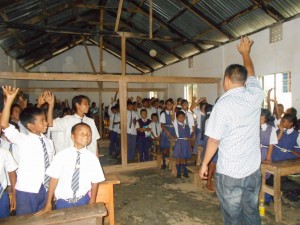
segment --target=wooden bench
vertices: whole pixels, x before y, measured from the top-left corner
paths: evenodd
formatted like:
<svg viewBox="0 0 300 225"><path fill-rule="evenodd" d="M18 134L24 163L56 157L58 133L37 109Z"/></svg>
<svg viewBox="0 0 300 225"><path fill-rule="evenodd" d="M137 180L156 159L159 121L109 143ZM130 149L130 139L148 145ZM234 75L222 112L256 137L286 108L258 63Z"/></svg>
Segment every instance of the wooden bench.
<svg viewBox="0 0 300 225"><path fill-rule="evenodd" d="M177 174L176 163L176 159L171 157L167 157L169 158L165 158L166 162L166 164L169 168L171 172L171 176L176 176ZM192 156L190 160L189 158L187 161L188 165L190 163L196 163L197 160L195 156Z"/></svg>
<svg viewBox="0 0 300 225"><path fill-rule="evenodd" d="M200 187L201 181L199 174L200 166L187 166L187 170L193 173L193 181L194 185L198 187L199 185Z"/></svg>
<svg viewBox="0 0 300 225"><path fill-rule="evenodd" d="M98 191L96 199L96 202L103 202L107 208L108 210L108 216L110 224L113 225L115 224L114 213L114 185L116 184L120 184L120 180L118 179L116 175L112 174L108 174L106 175L105 176L106 180L103 182L99 184ZM106 216L105 219L107 218Z"/></svg>
<svg viewBox="0 0 300 225"><path fill-rule="evenodd" d="M19 224L26 225L59 225L63 224L74 225L80 225L87 224L94 225L92 224L99 225L103 225L103 217L107 215L106 209L103 203L97 203L95 204L90 204L78 207L68 208L64 209L54 210L48 213L38 216L32 214L19 216L12 216L6 219L0 219L0 224L3 225L21 225Z"/></svg>
<svg viewBox="0 0 300 225"><path fill-rule="evenodd" d="M157 161L157 168L160 169L162 164L162 153L160 152L152 152L150 153Z"/></svg>
<svg viewBox="0 0 300 225"><path fill-rule="evenodd" d="M274 197L274 206L275 218L276 222L281 222L282 220L281 199L281 176L287 176L293 174L300 173L300 159L294 159L292 160L288 160L276 162L268 164L262 164L261 166L262 178L262 186L260 194L260 198L264 200L264 196L266 192ZM266 173L270 173L274 175L274 186L272 187L266 185Z"/></svg>

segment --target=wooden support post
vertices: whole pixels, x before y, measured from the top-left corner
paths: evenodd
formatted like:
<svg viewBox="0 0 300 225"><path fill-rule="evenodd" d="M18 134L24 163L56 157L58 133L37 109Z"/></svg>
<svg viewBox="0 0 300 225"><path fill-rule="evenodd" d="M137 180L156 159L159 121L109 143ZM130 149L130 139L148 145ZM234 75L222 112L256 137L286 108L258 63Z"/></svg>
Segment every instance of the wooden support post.
<svg viewBox="0 0 300 225"><path fill-rule="evenodd" d="M128 153L127 144L127 83L124 78L123 80L122 77L119 81L119 97L120 105L121 125L121 146L122 166L126 166L127 164L127 151Z"/></svg>
<svg viewBox="0 0 300 225"><path fill-rule="evenodd" d="M94 74L97 74L93 61L88 48L86 44L86 40L84 36L82 36L85 49L90 63Z"/></svg>
<svg viewBox="0 0 300 225"><path fill-rule="evenodd" d="M119 3L117 15L115 26L115 27L114 31L117 32L118 31L120 19L122 10L123 2L123 0L120 0Z"/></svg>
<svg viewBox="0 0 300 225"><path fill-rule="evenodd" d="M153 37L153 25L152 27L153 23L153 19L152 17L153 11L153 4L152 0L149 0L149 38L152 39Z"/></svg>
<svg viewBox="0 0 300 225"><path fill-rule="evenodd" d="M121 38L121 76L125 76L126 74L126 39L125 35L122 35Z"/></svg>
<svg viewBox="0 0 300 225"><path fill-rule="evenodd" d="M101 135L102 138L103 136L103 129L102 123L103 125L102 110L102 102L103 102L102 98L103 86L103 82L98 82L99 94L99 102L98 100L99 109L98 122L99 120L98 126L99 132ZM100 36L99 47L99 58L100 62L99 63L99 70L101 75L103 75L103 36ZM103 22L104 14L103 9L100 9L100 30L103 30Z"/></svg>

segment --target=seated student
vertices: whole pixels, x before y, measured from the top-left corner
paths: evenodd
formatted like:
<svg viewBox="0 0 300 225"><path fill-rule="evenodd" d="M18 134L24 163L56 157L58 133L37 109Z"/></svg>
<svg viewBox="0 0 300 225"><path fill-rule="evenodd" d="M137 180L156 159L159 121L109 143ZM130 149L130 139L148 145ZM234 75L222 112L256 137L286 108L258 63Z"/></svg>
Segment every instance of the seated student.
<svg viewBox="0 0 300 225"><path fill-rule="evenodd" d="M54 158L52 163L45 173L50 177L50 185L46 204L43 210L42 210L36 214L36 216L52 210L52 200L55 194L56 200L56 209L67 208L95 203L98 189L99 183L105 180L104 175L99 160L94 154L87 150L87 147L91 141L92 136L91 129L88 124L82 123L78 123L71 128L71 135L74 145L58 153Z"/></svg>
<svg viewBox="0 0 300 225"><path fill-rule="evenodd" d="M154 112L151 116L151 118L152 122L150 123L149 128L151 128L151 136L152 142L155 147L156 151L160 150L160 143L161 135L162 131L161 126L159 122L158 115L155 113Z"/></svg>
<svg viewBox="0 0 300 225"><path fill-rule="evenodd" d="M147 119L147 111L146 109L142 109L141 108L140 113L141 118L137 120L136 124L137 136L137 142L139 153L139 161L141 162L150 160L149 159L149 151L151 143L151 129L149 126L151 122L151 120Z"/></svg>
<svg viewBox="0 0 300 225"><path fill-rule="evenodd" d="M15 210L16 204L16 194L15 190L16 178L16 170L18 167L17 163L16 163L11 154L7 150L0 148L0 218L4 218L9 217L10 213L10 211ZM8 182L6 174L7 171L11 187L11 191L12 195L11 197L11 201L9 200L9 196L7 191L6 190L8 183Z"/></svg>
<svg viewBox="0 0 300 225"><path fill-rule="evenodd" d="M42 209L46 202L46 193L49 183L49 177L45 175L45 171L51 163L54 153L54 149L52 141L42 134L46 132L48 125L52 125L52 115L54 104L54 96L50 92L46 91L39 97L39 102L46 102L49 104L47 117L47 121L43 110L35 107L27 108L21 112L20 117L21 122L29 131L28 135L21 133L13 126L9 125L10 108L19 90L20 89L7 86L1 88L6 96L6 102L2 113L1 126L7 138L18 146L20 157L18 172L18 177L16 185L16 214L19 215L34 213Z"/></svg>
<svg viewBox="0 0 300 225"><path fill-rule="evenodd" d="M273 126L274 120L276 118L273 117L268 109L261 109L260 123L261 125L260 137L261 151L261 161L264 163L268 163L272 162L272 155L269 155L272 153L274 145L278 143L276 132L276 128Z"/></svg>
<svg viewBox="0 0 300 225"><path fill-rule="evenodd" d="M186 160L191 158L190 144L190 130L189 125L185 123L185 119L186 117L184 112L180 110L176 112L176 121L175 118L175 111L176 107L174 104L173 108L172 119L173 122L176 135L176 142L174 148L173 156L176 160L177 178L181 178L181 167L182 165L183 172L183 176L187 178L189 178L188 172L186 166L187 162L188 161Z"/></svg>
<svg viewBox="0 0 300 225"><path fill-rule="evenodd" d="M281 123L278 130L277 131L278 144L274 146L273 151L268 152L268 155L272 155L272 160L273 162L291 159L297 158L297 156L292 151L299 152L299 149L295 146L300 146L300 136L298 131L294 129L295 124L296 126L297 118L295 117L291 114L284 114L284 115L281 120Z"/></svg>
<svg viewBox="0 0 300 225"><path fill-rule="evenodd" d="M82 122L86 123L91 127L92 131L92 139L91 144L86 147L98 157L99 156L97 140L101 137L100 136L94 120L90 118L85 115L89 112L89 98L83 95L79 95L72 98L72 107L74 111L75 109L75 114L73 115L68 115L58 120L54 120L53 123L53 127L49 127L50 131L63 131L64 133L64 144L63 149L68 147L72 145L73 144L71 138L71 128L76 124Z"/></svg>
<svg viewBox="0 0 300 225"><path fill-rule="evenodd" d="M173 112L172 110L174 103L173 104L173 99L169 98L165 103L166 107L164 111L161 112L160 122L161 124L162 129L161 148L163 152L163 164L161 168L161 169L165 170L166 168L166 162L165 158L169 155L170 146L175 142L176 138L176 136L173 123L172 122L172 116Z"/></svg>

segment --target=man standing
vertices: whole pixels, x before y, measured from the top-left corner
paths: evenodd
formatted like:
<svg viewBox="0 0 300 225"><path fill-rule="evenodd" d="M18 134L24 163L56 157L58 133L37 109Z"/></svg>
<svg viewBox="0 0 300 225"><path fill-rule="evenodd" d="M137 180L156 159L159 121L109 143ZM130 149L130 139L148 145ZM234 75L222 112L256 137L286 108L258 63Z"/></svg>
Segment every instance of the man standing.
<svg viewBox="0 0 300 225"><path fill-rule="evenodd" d="M254 75L254 69L250 54L251 47L253 43L248 37L242 37L238 46L238 50L243 57L244 66L236 64L228 66L225 71L223 85L225 93L218 101L214 107L205 134L209 137L206 152L200 172L200 176L203 180L207 178L208 166L207 166L219 147L216 180L217 194L221 204L221 208L224 224L237 225L243 224L250 225L257 225L262 223L258 211L258 198L261 182L260 165L261 159L259 143L259 129L260 109L263 98L263 92L258 81Z"/></svg>

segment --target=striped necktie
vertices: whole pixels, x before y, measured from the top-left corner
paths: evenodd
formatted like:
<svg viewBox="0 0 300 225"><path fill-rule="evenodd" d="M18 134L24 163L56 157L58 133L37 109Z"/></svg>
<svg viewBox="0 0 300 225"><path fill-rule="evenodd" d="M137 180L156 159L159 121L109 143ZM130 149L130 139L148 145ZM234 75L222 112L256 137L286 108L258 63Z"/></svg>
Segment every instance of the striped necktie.
<svg viewBox="0 0 300 225"><path fill-rule="evenodd" d="M115 116L115 114L114 114L112 126L112 129L114 129Z"/></svg>
<svg viewBox="0 0 300 225"><path fill-rule="evenodd" d="M13 144L11 142L9 146L9 151L12 153L13 148L12 147Z"/></svg>
<svg viewBox="0 0 300 225"><path fill-rule="evenodd" d="M50 165L49 157L48 155L46 146L44 141L42 137L40 139L43 149L44 156L45 172ZM49 184L50 178L49 176L45 174L44 179L44 186L47 190L49 188Z"/></svg>
<svg viewBox="0 0 300 225"><path fill-rule="evenodd" d="M155 128L157 138L158 136L157 123L156 124L155 122Z"/></svg>
<svg viewBox="0 0 300 225"><path fill-rule="evenodd" d="M75 200L76 196L76 193L79 189L79 183L80 167L80 154L82 154L78 151L76 151L77 155L75 167L72 178L72 182L71 187L73 191L73 197Z"/></svg>
<svg viewBox="0 0 300 225"><path fill-rule="evenodd" d="M131 129L132 125L132 111L130 111L131 115L130 116L129 129Z"/></svg>
<svg viewBox="0 0 300 225"><path fill-rule="evenodd" d="M1 183L0 184L0 199L1 199L4 189Z"/></svg>
<svg viewBox="0 0 300 225"><path fill-rule="evenodd" d="M189 125L188 115L187 111L185 114L186 118L186 124Z"/></svg>

